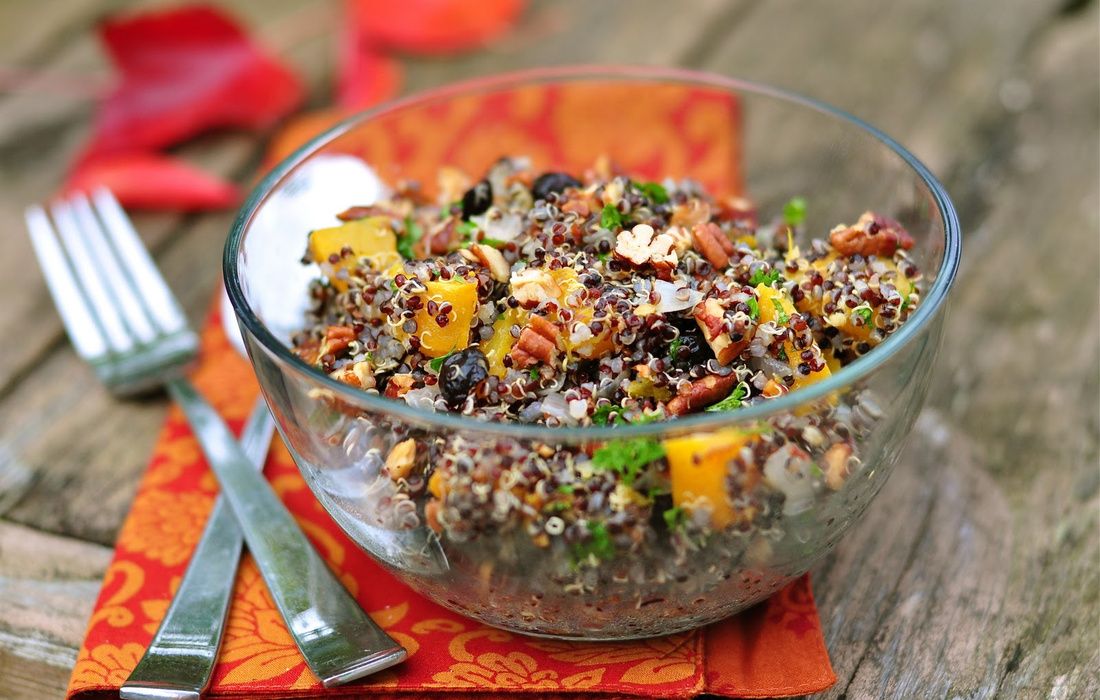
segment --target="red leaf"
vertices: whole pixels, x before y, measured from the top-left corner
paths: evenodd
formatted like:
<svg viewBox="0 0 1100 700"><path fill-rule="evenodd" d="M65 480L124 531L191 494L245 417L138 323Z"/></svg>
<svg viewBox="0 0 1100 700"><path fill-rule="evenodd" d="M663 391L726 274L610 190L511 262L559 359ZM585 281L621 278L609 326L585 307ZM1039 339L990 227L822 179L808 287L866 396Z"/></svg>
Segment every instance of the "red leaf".
<svg viewBox="0 0 1100 700"><path fill-rule="evenodd" d="M106 22L101 28L101 38L121 74L121 82L99 108L88 154L163 148L213 128L265 128L296 107L302 101L303 89L296 75L255 46L240 27L220 11L204 6L194 6L130 16Z"/></svg>
<svg viewBox="0 0 1100 700"><path fill-rule="evenodd" d="M71 175L65 187L66 191L89 191L99 186L109 188L124 206L134 208L178 210L207 210L228 208L238 203L240 196L236 186L177 159L155 154L141 153L121 153L96 157L82 162Z"/></svg>
<svg viewBox="0 0 1100 700"><path fill-rule="evenodd" d="M506 31L516 22L525 4L523 0L358 0L349 0L349 20L360 28L364 37L378 47L423 54L446 54L482 46Z"/></svg>
<svg viewBox="0 0 1100 700"><path fill-rule="evenodd" d="M345 26L340 49L340 61L336 92L336 101L339 107L349 110L361 110L395 96L399 91L402 78L401 65L397 60L378 50L364 34L362 24L355 21L348 21ZM349 4L349 16L354 16L354 11Z"/></svg>

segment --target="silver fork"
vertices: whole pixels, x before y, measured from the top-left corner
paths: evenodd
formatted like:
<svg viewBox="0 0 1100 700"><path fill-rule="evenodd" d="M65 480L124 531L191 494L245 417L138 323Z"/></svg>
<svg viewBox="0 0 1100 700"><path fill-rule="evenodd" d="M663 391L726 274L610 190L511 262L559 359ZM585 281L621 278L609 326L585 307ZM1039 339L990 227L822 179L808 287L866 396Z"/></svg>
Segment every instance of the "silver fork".
<svg viewBox="0 0 1100 700"><path fill-rule="evenodd" d="M79 194L51 205L49 214L40 206L27 209L26 218L32 242L58 310L75 348L113 392L124 396L162 384L186 414L271 594L310 670L329 688L398 664L407 652L374 623L333 576L267 482L256 470L220 417L186 379L183 370L198 350L197 338L122 208L110 193L102 189L89 197ZM128 685L130 698L197 698L205 688L220 639L224 612L204 601L176 600L172 606L180 627L164 638L163 654L144 668L145 676Z"/></svg>

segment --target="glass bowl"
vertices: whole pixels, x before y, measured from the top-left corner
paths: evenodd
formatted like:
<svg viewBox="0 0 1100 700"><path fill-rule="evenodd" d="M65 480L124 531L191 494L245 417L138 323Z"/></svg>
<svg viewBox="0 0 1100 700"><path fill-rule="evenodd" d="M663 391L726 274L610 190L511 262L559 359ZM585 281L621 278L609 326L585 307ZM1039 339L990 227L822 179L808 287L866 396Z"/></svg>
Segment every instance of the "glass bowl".
<svg viewBox="0 0 1100 700"><path fill-rule="evenodd" d="M882 132L832 107L774 88L713 75L676 70L585 67L536 71L482 79L413 96L357 115L320 136L276 167L255 189L234 224L223 256L226 286L254 367L282 435L317 499L355 542L402 581L439 604L492 625L528 634L577 639L624 639L666 634L706 625L755 604L808 570L856 522L887 478L923 403L940 341L946 297L960 259L960 234L956 215L943 188L918 160ZM795 194L809 201L806 231L818 237L869 208L901 221L917 242L910 255L924 273L921 303L908 322L871 352L814 385L733 412L697 414L665 422L578 428L492 423L426 409L341 384L293 355L287 338L303 324L308 280L318 272L300 263L310 229L335 223L334 215L350 206L368 204L400 179L418 179L430 193L438 167L453 164L475 175L502 155L527 155L538 168L579 172L604 155L635 176L653 179L692 177L717 193L749 195L761 212L776 212ZM628 447L656 442L687 455L725 499L723 527L705 528L709 511L688 509L686 523L665 522L655 508L643 536L629 536L614 522L560 521L515 502L515 484L506 483L493 468L519 460L535 482L558 460L581 460L609 446ZM384 465L395 444L409 439L442 447L430 453L465 477L466 491L445 493L428 479L433 463L400 490ZM616 497L617 491L584 483L570 486L586 504ZM431 529L426 508L451 514L442 535ZM760 440L789 447L759 458L754 449Z"/></svg>

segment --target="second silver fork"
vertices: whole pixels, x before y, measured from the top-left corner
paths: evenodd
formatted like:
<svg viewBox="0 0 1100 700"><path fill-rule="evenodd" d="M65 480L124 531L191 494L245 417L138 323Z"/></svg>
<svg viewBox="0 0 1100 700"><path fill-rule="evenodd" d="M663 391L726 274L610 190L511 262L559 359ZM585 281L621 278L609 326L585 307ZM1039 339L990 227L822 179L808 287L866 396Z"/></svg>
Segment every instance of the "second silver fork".
<svg viewBox="0 0 1100 700"><path fill-rule="evenodd" d="M195 340L178 305L124 212L109 192L95 192L94 204L82 195L54 205L50 212L60 234L60 244L46 211L36 206L27 211L27 221L34 246L65 327L79 354L96 368L97 373L116 394L161 383L182 407L217 478L273 598L310 669L327 686L348 682L401 662L407 652L373 623L327 568L265 479L256 472L221 418L182 375L183 366L196 352ZM203 679L180 680L178 662L198 645L209 645L210 634L190 637L182 631L162 659L161 679L148 675L142 683L131 683L131 698L194 698L202 691ZM232 577L235 567L211 575ZM182 600L172 608L188 610Z"/></svg>

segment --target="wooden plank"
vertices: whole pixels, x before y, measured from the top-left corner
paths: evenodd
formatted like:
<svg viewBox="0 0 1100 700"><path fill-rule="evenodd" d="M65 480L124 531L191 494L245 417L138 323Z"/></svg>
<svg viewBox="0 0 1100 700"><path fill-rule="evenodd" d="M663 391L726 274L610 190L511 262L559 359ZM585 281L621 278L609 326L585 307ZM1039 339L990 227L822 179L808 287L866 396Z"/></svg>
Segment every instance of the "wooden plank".
<svg viewBox="0 0 1100 700"><path fill-rule="evenodd" d="M63 694L85 627L111 556L109 548L36 532L31 529L0 521L0 676L3 680L3 697L14 698L58 697Z"/></svg>

